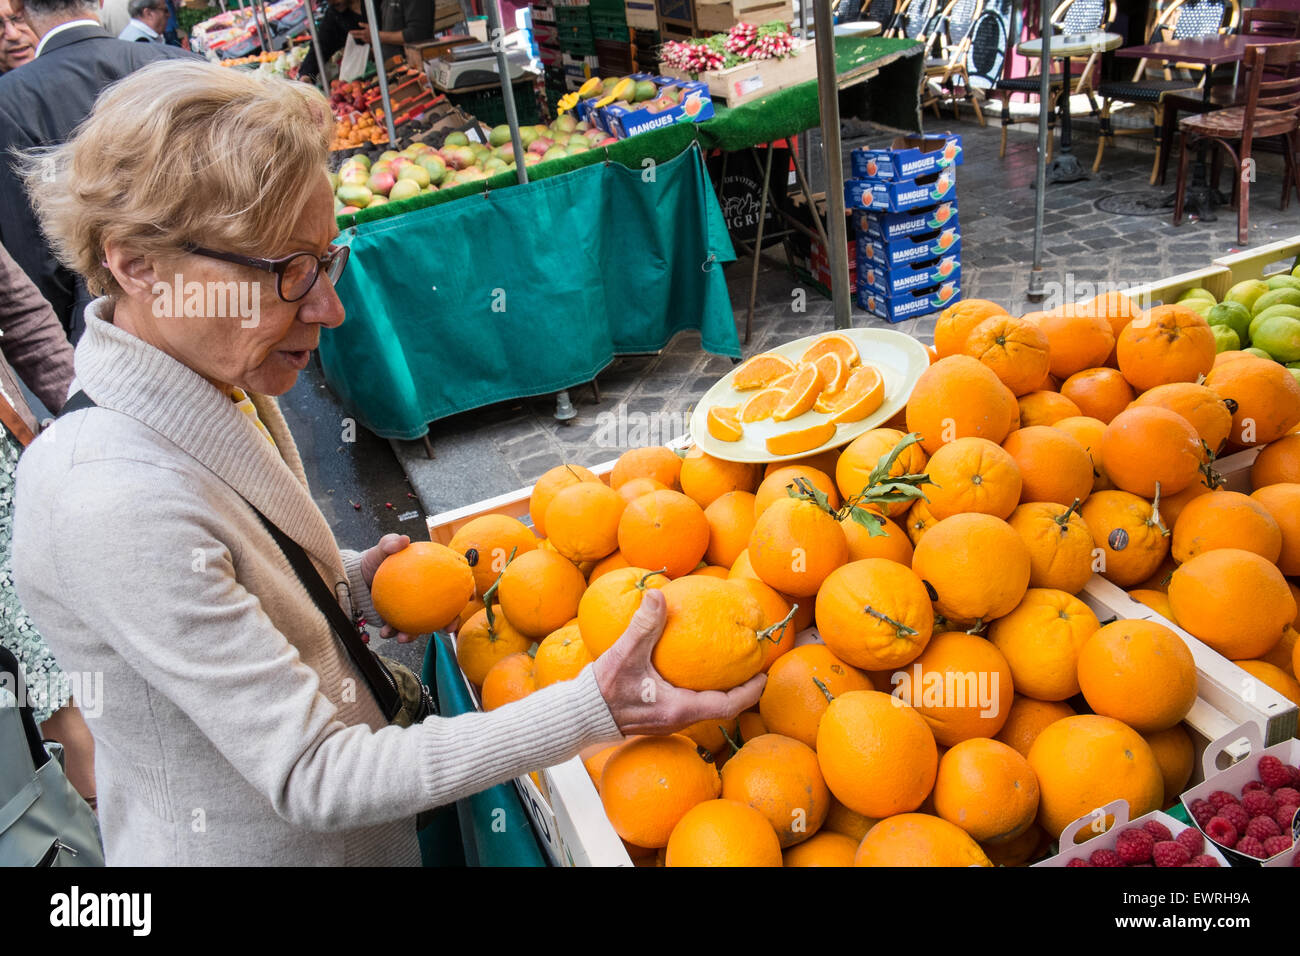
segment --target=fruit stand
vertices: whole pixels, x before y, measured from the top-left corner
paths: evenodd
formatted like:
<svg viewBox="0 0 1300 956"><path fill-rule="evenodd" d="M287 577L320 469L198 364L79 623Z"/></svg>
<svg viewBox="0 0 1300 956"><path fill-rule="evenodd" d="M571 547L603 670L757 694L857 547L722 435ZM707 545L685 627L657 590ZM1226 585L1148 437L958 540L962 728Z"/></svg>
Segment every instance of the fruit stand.
<svg viewBox="0 0 1300 956"><path fill-rule="evenodd" d="M964 300L941 313L927 368L888 357L886 329L826 333L756 356L723 377L699 405L690 437L671 448L637 448L594 468L560 465L530 488L427 518L430 540L471 561L479 591L430 652L441 672L459 665L463 705L492 709L574 675L619 635L647 589L662 589L669 621L653 659L662 677L680 687L729 689L760 669L768 679L757 706L730 721L690 725L676 738L643 737L591 751L516 781L519 801L551 863L562 865L791 865L1300 866L1300 683L1300 586L1300 375L1286 366L1292 288L1300 291L1300 236L1152 284L1016 319L988 300ZM688 664L677 650L712 638L689 623L738 586L762 605L747 632L757 648L723 645ZM1234 321L1240 303L1269 355L1222 348L1211 329ZM784 451L749 463L749 431L760 446L774 435L800 439ZM667 793L641 793L638 774L648 765L669 780ZM975 675L1002 680L967 696L943 689ZM521 603L524 581L554 600ZM825 423L840 441L818 442ZM851 384L863 373L884 387Z"/></svg>
<svg viewBox="0 0 1300 956"><path fill-rule="evenodd" d="M733 108L718 107L714 118L702 123L679 123L529 167L529 183L519 186L513 170L338 217L352 259L338 289L350 320L322 336L320 354L329 385L364 426L382 437L416 439L426 434L429 421L494 402L555 391L589 381L617 354L659 350L679 329L700 328L705 350L738 358L740 353L720 264L734 257L715 196L701 162L701 149L738 150L793 135L818 124L817 84L812 81ZM880 121L916 127L921 47L911 40L837 40L838 67L843 75L875 75L892 93L880 99ZM499 271L481 269L483 262L511 263ZM463 346L451 351L440 346L454 336ZM542 241L525 247L522 236L537 236ZM538 350L538 339L554 346Z"/></svg>

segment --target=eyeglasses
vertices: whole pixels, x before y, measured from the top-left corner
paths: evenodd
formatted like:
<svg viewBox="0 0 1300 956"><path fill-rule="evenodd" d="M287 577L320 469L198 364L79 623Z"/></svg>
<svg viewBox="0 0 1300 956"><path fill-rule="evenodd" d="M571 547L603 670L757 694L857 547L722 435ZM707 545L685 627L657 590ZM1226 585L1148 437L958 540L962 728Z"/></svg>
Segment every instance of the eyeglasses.
<svg viewBox="0 0 1300 956"><path fill-rule="evenodd" d="M350 249L346 246L331 245L325 255L319 257L309 252L300 252L273 259L251 257L194 246L187 247L186 252L206 257L247 266L275 274L277 278L277 291L281 299L288 303L302 299L311 291L323 269L332 284L336 284L343 272L349 257Z"/></svg>

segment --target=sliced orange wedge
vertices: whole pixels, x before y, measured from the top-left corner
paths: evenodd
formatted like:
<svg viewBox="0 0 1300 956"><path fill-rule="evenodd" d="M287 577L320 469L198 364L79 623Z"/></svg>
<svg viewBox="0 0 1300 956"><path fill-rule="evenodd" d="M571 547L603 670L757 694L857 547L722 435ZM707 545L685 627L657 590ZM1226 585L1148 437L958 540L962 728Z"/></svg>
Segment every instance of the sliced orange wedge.
<svg viewBox="0 0 1300 956"><path fill-rule="evenodd" d="M792 370L774 381L767 387L778 389L782 391L788 390L797 375L797 371Z"/></svg>
<svg viewBox="0 0 1300 956"><path fill-rule="evenodd" d="M822 445L833 437L837 427L830 422L790 431L767 438L765 444L769 454L783 456L800 454Z"/></svg>
<svg viewBox="0 0 1300 956"><path fill-rule="evenodd" d="M819 357L812 363L821 371L824 383L823 394L828 395L833 395L839 392L846 383L850 373L850 367L835 353L828 353Z"/></svg>
<svg viewBox="0 0 1300 956"><path fill-rule="evenodd" d="M724 442L735 442L741 439L743 432L742 426L738 418L738 408L715 406L709 410L707 417L707 426L709 434L714 438Z"/></svg>
<svg viewBox="0 0 1300 956"><path fill-rule="evenodd" d="M854 370L841 393L837 396L830 421L834 423L848 423L860 421L881 407L884 396L884 384L883 379L876 367L864 365Z"/></svg>
<svg viewBox="0 0 1300 956"><path fill-rule="evenodd" d="M824 385L820 369L814 365L809 365L800 369L771 416L776 421L787 421L811 409Z"/></svg>
<svg viewBox="0 0 1300 956"><path fill-rule="evenodd" d="M741 423L750 423L770 418L785 394L785 388L768 387L755 394L741 406L739 415Z"/></svg>
<svg viewBox="0 0 1300 956"><path fill-rule="evenodd" d="M772 353L764 353L753 357L742 364L735 372L732 385L738 392L767 386L777 379L795 369L795 364L783 356Z"/></svg>
<svg viewBox="0 0 1300 956"><path fill-rule="evenodd" d="M827 354L837 354L848 369L860 364L861 359L855 343L846 335L842 332L830 332L819 337L805 352L801 357L800 362L812 362Z"/></svg>

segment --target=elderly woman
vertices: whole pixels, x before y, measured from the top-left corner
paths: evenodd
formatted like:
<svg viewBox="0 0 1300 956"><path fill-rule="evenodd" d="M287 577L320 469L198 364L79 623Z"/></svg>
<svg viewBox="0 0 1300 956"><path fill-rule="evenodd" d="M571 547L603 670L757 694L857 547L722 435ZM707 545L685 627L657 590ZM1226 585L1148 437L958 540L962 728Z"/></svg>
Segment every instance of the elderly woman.
<svg viewBox="0 0 1300 956"><path fill-rule="evenodd" d="M310 564L352 613L376 622L368 588L380 560L408 544L392 534L364 553L340 551L306 484L300 458L273 397L291 389L323 333L345 320L333 283L343 268L325 165L332 120L325 99L308 86L181 60L146 67L107 90L74 140L28 160L28 189L57 254L97 292L75 355L76 384L93 405L65 415L30 447L19 466L14 571L20 596L66 671L103 673L103 713L90 722L95 742L99 812L109 864L417 864L416 814L571 756L587 745L735 714L757 700L762 677L725 694L684 692L661 681L648 659L665 615L661 596L651 591L621 641L576 678L489 713L391 726L267 526L272 522L310 556ZM178 281L185 290L235 290L254 310L208 309L174 291Z"/></svg>

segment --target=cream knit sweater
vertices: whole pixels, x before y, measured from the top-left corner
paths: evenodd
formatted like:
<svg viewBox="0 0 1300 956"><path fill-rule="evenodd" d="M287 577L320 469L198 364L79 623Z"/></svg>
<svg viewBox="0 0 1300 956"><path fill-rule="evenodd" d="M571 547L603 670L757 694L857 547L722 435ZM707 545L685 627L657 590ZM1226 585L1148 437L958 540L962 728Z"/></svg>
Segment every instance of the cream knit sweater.
<svg viewBox="0 0 1300 956"><path fill-rule="evenodd" d="M387 726L363 680L248 502L303 546L327 581L351 596L368 621L379 621L359 572L360 554L340 551L309 491L293 440L273 399L252 396L275 446L220 391L183 364L111 324L111 303L104 298L91 305L75 359L78 385L100 406L63 417L25 452L18 468L14 530L14 573L19 596L67 673L103 674L103 715L91 717L101 827L109 865L384 865L420 863L413 815L565 759L590 744L620 736L589 666L580 676L493 712L430 720L409 730Z"/></svg>

